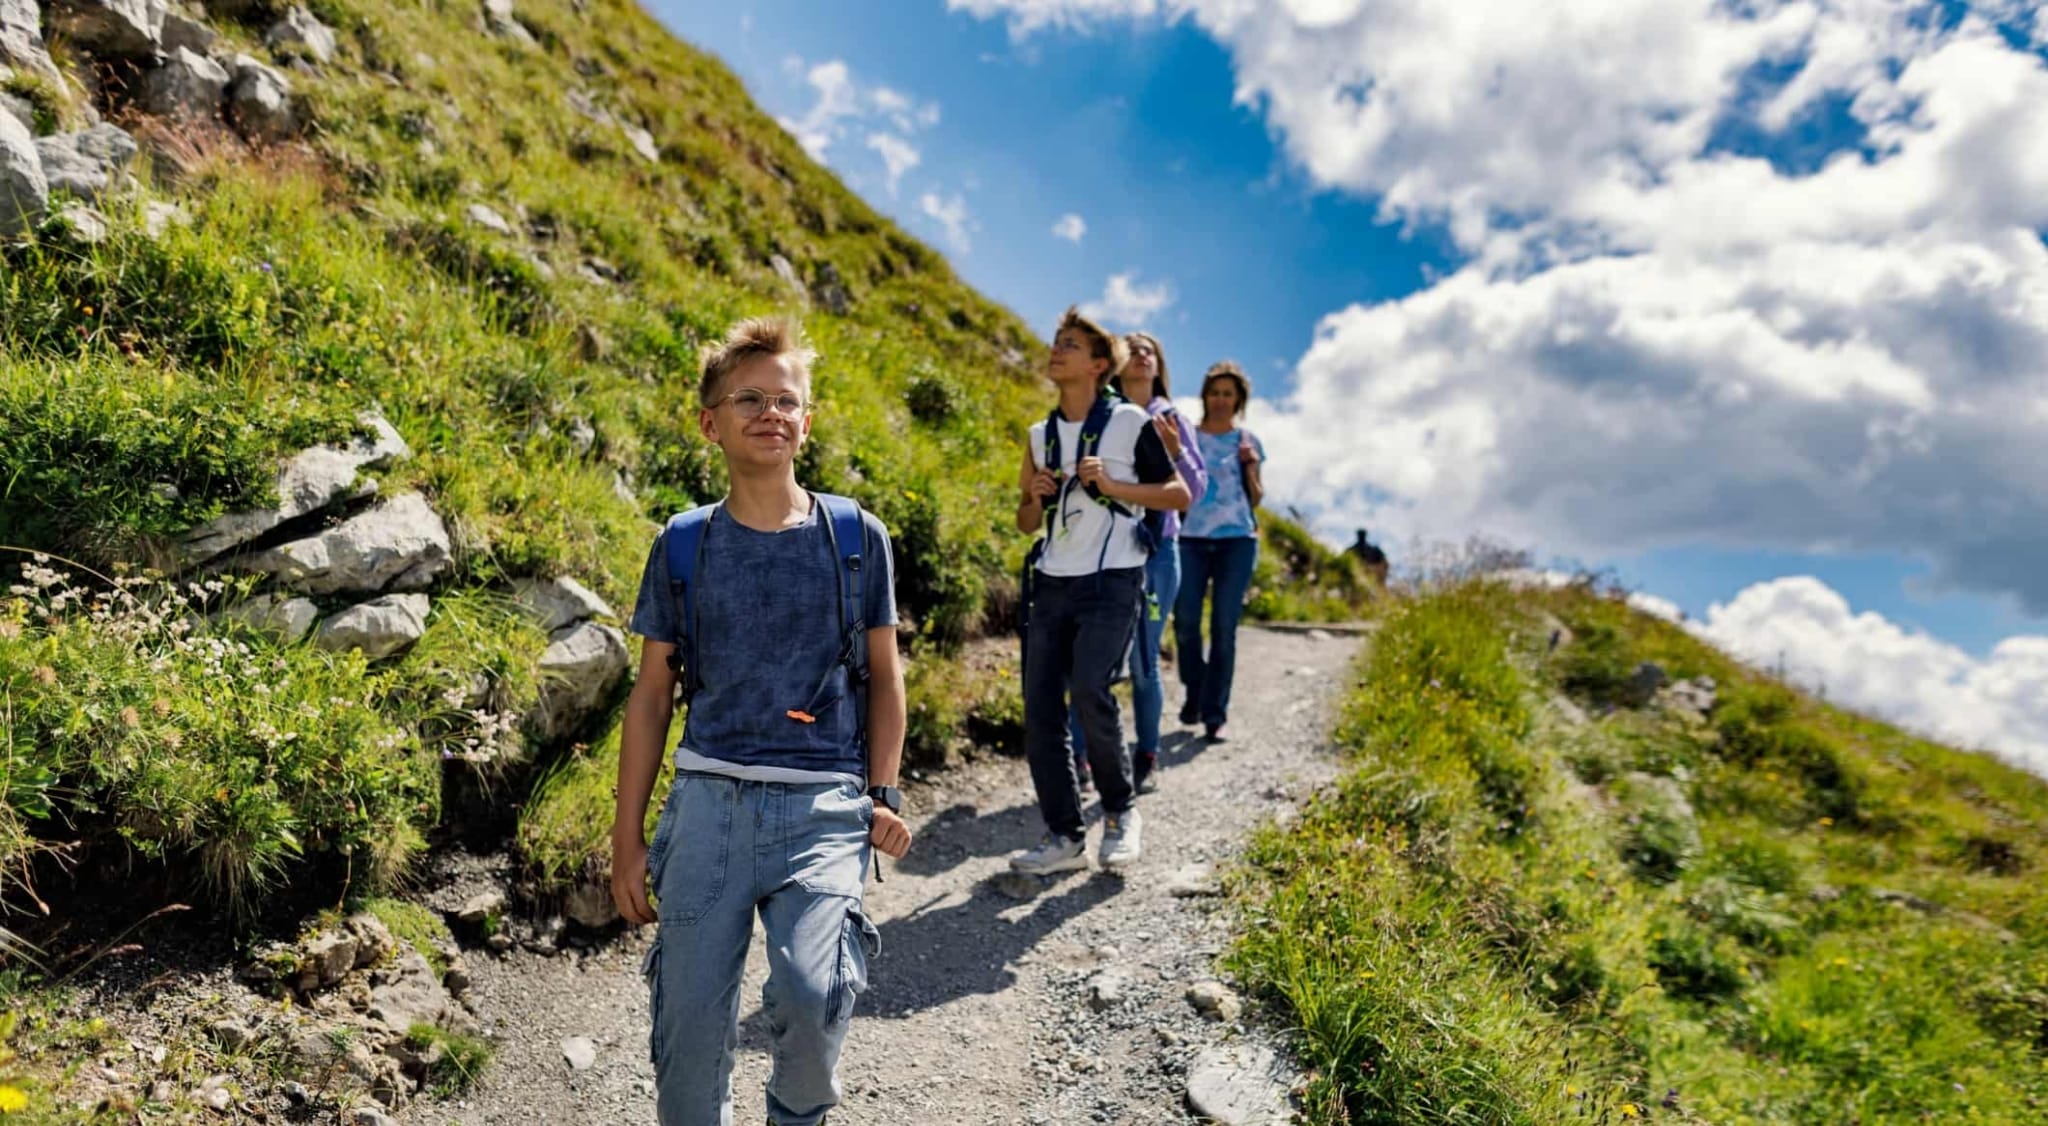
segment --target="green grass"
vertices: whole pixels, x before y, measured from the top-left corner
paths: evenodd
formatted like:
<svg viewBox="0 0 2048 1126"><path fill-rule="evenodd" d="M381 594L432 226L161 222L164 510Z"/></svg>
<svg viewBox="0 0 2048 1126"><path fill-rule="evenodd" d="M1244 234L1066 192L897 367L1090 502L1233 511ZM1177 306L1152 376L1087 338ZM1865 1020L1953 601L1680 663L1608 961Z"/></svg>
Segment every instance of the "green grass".
<svg viewBox="0 0 2048 1126"><path fill-rule="evenodd" d="M1337 736L1352 759L1348 774L1291 829L1261 834L1238 881L1246 924L1231 965L1300 1031L1312 1122L1423 1121L1502 1123L1645 1119L1741 1123L2024 1122L2048 1110L2048 1023L2042 1016L2048 901L2032 874L2048 812L2048 785L1988 757L1945 749L1790 691L1742 668L1675 628L1587 588L1518 593L1466 582L1394 607L1355 683ZM1723 695L1709 723L1624 708L1577 728L1543 701L1568 689L1593 711L1639 661L1656 659L1676 675L1714 675ZM1581 641L1547 657L1545 617L1561 618Z"/></svg>
<svg viewBox="0 0 2048 1126"><path fill-rule="evenodd" d="M494 1048L487 1039L420 1022L410 1029L405 1041L408 1048L428 1059L426 1084L436 1098L449 1098L466 1093L476 1085L494 1055Z"/></svg>

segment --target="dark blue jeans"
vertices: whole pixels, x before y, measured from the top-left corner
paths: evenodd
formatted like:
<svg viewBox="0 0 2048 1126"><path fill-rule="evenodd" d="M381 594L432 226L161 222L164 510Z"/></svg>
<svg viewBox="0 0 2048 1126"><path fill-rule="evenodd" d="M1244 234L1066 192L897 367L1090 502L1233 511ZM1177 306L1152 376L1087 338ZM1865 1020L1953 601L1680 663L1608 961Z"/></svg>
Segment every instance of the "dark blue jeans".
<svg viewBox="0 0 2048 1126"><path fill-rule="evenodd" d="M1180 556L1174 541L1165 542L1155 551L1145 567L1145 586L1137 633L1133 643L1129 667L1137 742L1137 754L1158 753L1164 693L1159 674L1159 655L1168 617L1173 611L1180 584ZM1087 763L1085 738L1077 706L1071 711L1069 727L1078 763Z"/></svg>
<svg viewBox="0 0 2048 1126"><path fill-rule="evenodd" d="M1197 538L1182 536L1179 541L1182 581L1174 611L1179 676L1190 702L1194 702L1203 725L1219 727L1226 723L1234 671L1237 630L1257 560L1257 537ZM1202 643L1201 616L1205 595L1210 598L1209 649L1205 656Z"/></svg>
<svg viewBox="0 0 2048 1126"><path fill-rule="evenodd" d="M1122 670L1138 622L1143 568L1134 567L1069 578L1037 575L1030 608L1024 651L1023 698L1027 757L1042 814L1050 832L1078 840L1086 834L1078 775L1068 732L1070 694L1086 735L1088 761L1106 813L1119 815L1130 808L1134 794L1130 758L1122 740L1118 702L1110 689Z"/></svg>

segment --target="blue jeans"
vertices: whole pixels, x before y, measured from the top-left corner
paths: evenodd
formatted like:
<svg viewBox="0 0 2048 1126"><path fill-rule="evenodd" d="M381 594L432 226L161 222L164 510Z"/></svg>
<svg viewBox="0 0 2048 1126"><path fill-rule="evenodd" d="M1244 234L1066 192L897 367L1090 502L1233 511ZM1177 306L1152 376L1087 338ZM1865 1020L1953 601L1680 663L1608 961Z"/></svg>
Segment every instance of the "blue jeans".
<svg viewBox="0 0 2048 1126"><path fill-rule="evenodd" d="M1180 556L1174 540L1160 544L1146 565L1144 600L1129 662L1138 754L1158 754L1164 693L1159 674L1159 655L1168 617L1172 613L1181 581ZM1069 725L1077 762L1086 763L1086 750L1077 708L1070 711Z"/></svg>
<svg viewBox="0 0 2048 1126"><path fill-rule="evenodd" d="M656 1071L660 1126L731 1126L730 1080L738 1034L739 993L756 911L766 929L770 971L761 998L772 1037L773 1067L767 1088L768 1121L779 1126L814 1126L842 1097L835 1070L857 996L868 984L868 960L879 952L880 934L861 910L874 806L855 783L805 785L740 781L713 774L680 773L664 807L648 855L650 882L657 895L658 930L642 968L651 989L651 1055Z"/></svg>
<svg viewBox="0 0 2048 1126"><path fill-rule="evenodd" d="M1226 723L1234 671L1237 629L1257 561L1259 543L1257 537L1199 538L1183 536L1179 540L1182 580L1174 610L1179 676L1204 725L1218 728ZM1210 595L1209 649L1205 657L1202 644L1201 613L1205 595Z"/></svg>

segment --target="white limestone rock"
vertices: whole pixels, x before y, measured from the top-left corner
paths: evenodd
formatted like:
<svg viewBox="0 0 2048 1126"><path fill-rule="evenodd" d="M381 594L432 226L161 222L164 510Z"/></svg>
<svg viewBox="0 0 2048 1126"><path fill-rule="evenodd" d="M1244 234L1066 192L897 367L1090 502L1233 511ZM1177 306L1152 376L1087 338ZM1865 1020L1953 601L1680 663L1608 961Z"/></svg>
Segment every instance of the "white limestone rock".
<svg viewBox="0 0 2048 1126"><path fill-rule="evenodd" d="M445 524L421 495L407 492L320 533L263 552L237 563L239 569L275 576L289 588L307 593L320 594L348 591L373 592L424 588L452 564L452 546Z"/></svg>

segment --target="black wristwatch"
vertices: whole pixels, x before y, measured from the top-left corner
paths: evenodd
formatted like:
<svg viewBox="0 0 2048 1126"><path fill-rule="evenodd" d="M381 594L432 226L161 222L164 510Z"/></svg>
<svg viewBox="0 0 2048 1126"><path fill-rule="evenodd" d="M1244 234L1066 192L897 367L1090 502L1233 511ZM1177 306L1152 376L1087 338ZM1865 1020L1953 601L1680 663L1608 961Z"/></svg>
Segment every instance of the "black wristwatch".
<svg viewBox="0 0 2048 1126"><path fill-rule="evenodd" d="M895 786L878 786L869 787L867 795L879 805L886 808L893 813L900 814L903 804L902 792Z"/></svg>

